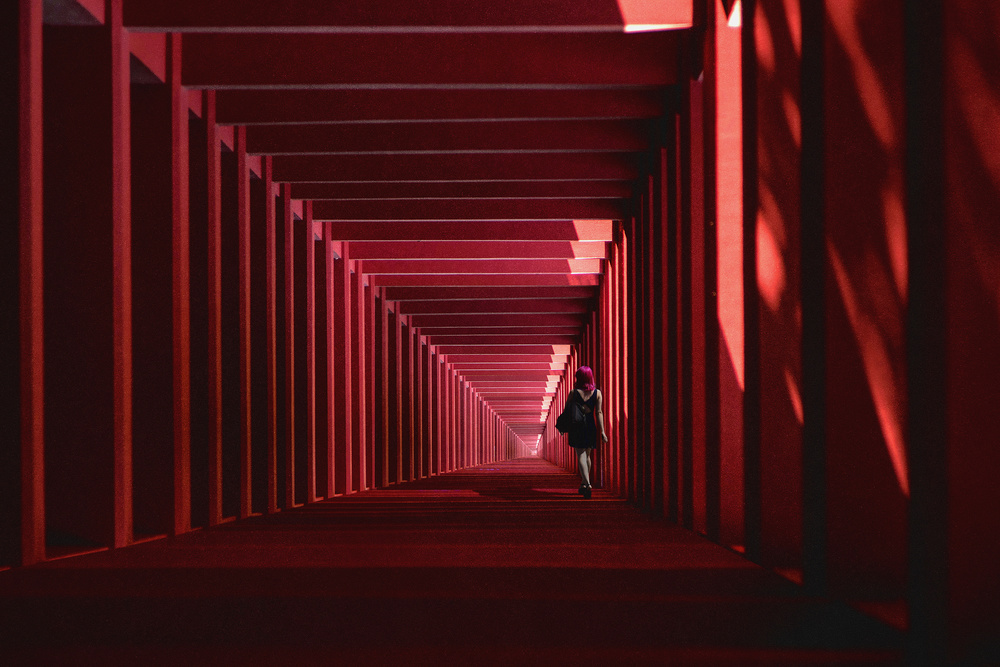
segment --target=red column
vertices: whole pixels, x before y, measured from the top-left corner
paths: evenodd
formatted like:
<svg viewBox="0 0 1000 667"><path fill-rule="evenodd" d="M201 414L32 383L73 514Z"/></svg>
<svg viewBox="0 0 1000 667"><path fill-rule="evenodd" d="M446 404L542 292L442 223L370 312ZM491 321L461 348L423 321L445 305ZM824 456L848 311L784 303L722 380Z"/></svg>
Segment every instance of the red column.
<svg viewBox="0 0 1000 667"><path fill-rule="evenodd" d="M315 235L313 227L312 202L307 200L303 205L303 220L297 223L294 273L296 297L295 317L296 343L296 392L297 456L301 459L302 470L298 471L296 495L299 501L306 503L316 501L316 398L315 391L316 377L315 354L316 339L315 318Z"/></svg>
<svg viewBox="0 0 1000 667"><path fill-rule="evenodd" d="M278 400L278 385L282 381L278 373L278 336L277 323L278 319L277 222L276 199L275 185L273 181L273 162L271 156L263 157L266 238L265 247L266 309L264 315L266 319L266 347L267 435L267 492L266 509L268 513L278 512L278 474L279 412L282 408Z"/></svg>
<svg viewBox="0 0 1000 667"><path fill-rule="evenodd" d="M182 86L181 75L182 53L180 34L170 34L168 38L168 84L170 92L171 133L172 249L173 363L174 513L173 531L174 535L191 530L191 399L190 354L190 283L189 198L189 112L187 95Z"/></svg>
<svg viewBox="0 0 1000 667"><path fill-rule="evenodd" d="M337 429L340 419L339 410L337 404L340 399L339 383L337 363L337 320L336 283L337 263L333 240L328 226L323 236L323 307L324 318L319 320L322 324L322 340L318 342L317 349L322 348L326 362L322 367L323 377L321 381L325 388L326 401L323 407L326 416L323 441L326 445L324 459L326 467L323 477L325 481L323 492L327 498L332 498L337 492Z"/></svg>
<svg viewBox="0 0 1000 667"><path fill-rule="evenodd" d="M121 1L109 2L105 24L98 28L46 27L44 130L45 233L45 371L46 403L61 406L45 417L46 522L49 528L104 545L123 546L132 541L132 383L129 57L127 32L122 28Z"/></svg>
<svg viewBox="0 0 1000 667"><path fill-rule="evenodd" d="M207 154L208 284L208 420L209 526L221 522L223 515L222 467L222 345L221 327L222 311L222 277L221 262L222 228L221 143L216 122L215 91L205 91L203 95L203 107L202 116L206 125L207 137Z"/></svg>
<svg viewBox="0 0 1000 667"><path fill-rule="evenodd" d="M375 488L376 483L377 457L376 453L377 441L377 411L380 406L380 398L376 391L378 378L376 374L376 361L379 356L378 337L378 324L376 314L376 305L372 286L364 284L365 336L364 340L365 354L366 396L365 400L366 414L365 432L366 460L366 469L365 488ZM358 273L363 277L363 273Z"/></svg>
<svg viewBox="0 0 1000 667"><path fill-rule="evenodd" d="M420 413L421 417L420 432L421 445L418 466L418 477L422 478L430 476L430 460L432 449L432 413L433 407L431 395L431 381L430 377L431 367L430 347L425 339L418 334L416 344L419 354L418 359L420 367Z"/></svg>
<svg viewBox="0 0 1000 667"><path fill-rule="evenodd" d="M309 299L309 285L315 270L315 241L310 218L311 212L307 201L302 209L303 218L296 220L293 215L291 226L291 256L292 328L291 385L294 389L290 395L289 407L292 425L292 444L290 450L293 461L293 498L296 505L311 501L310 488L315 494L315 458L314 421L315 409L314 384L309 380L315 380L314 373L309 367L315 365L310 343L310 330L315 314L312 309L316 302Z"/></svg>
<svg viewBox="0 0 1000 667"><path fill-rule="evenodd" d="M417 479L422 477L422 464L424 443L423 434L423 397L422 388L423 368L421 350L421 338L417 329L411 326L410 350L411 366L411 377L410 390L412 394L412 424L413 442L410 472L410 479Z"/></svg>
<svg viewBox="0 0 1000 667"><path fill-rule="evenodd" d="M442 465L441 472L451 472L453 423L452 380L449 365L446 360L442 365L442 400L443 404L442 415Z"/></svg>
<svg viewBox="0 0 1000 667"><path fill-rule="evenodd" d="M723 544L745 545L744 524L744 427L745 345L744 278L747 274L743 261L745 247L743 197L744 187L743 160L744 156L742 80L742 28L729 27L725 15L715 7L715 70L707 82L713 86L716 107L714 117L718 139L715 150L716 165L713 172L718 184L715 189L718 299L719 347L718 365L719 381L719 424L720 534ZM747 112L752 115L755 102Z"/></svg>
<svg viewBox="0 0 1000 667"><path fill-rule="evenodd" d="M461 467L462 428L462 406L461 385L457 373L453 366L449 372L450 378L451 400L451 416L452 418L450 427L451 433L450 462L450 471L455 471Z"/></svg>
<svg viewBox="0 0 1000 667"><path fill-rule="evenodd" d="M312 279L313 303L311 322L312 327L313 375L312 389L314 394L313 405L314 427L312 431L314 442L315 496L317 500L329 497L330 447L330 349L327 343L328 323L330 315L330 289L327 280L330 247L331 242L325 226L314 226L314 233L310 241L314 247Z"/></svg>
<svg viewBox="0 0 1000 667"><path fill-rule="evenodd" d="M402 478L402 439L403 435L402 394L401 333L402 323L398 304L394 304L394 308L387 313L387 410L386 414L388 430L388 474L390 483L398 483Z"/></svg>
<svg viewBox="0 0 1000 667"><path fill-rule="evenodd" d="M430 377L430 388L432 400L432 430L431 434L432 442L432 447L429 474L441 474L442 468L443 433L442 425L443 419L443 391L441 379L441 372L442 364L438 352L429 345L430 355L429 367Z"/></svg>
<svg viewBox="0 0 1000 667"><path fill-rule="evenodd" d="M628 451L630 444L630 424L632 417L632 407L630 390L631 380L629 358L632 353L630 345L630 334L631 315L629 309L630 300L629 287L629 241L623 226L618 234L619 242L619 270L617 276L617 309L615 317L618 327L619 347L622 353L617 363L619 394L620 398L619 407L622 418L619 428L618 465L619 492L627 497L629 493L629 466Z"/></svg>
<svg viewBox="0 0 1000 667"><path fill-rule="evenodd" d="M750 51L744 64L744 76L756 88L745 112L748 119L745 162L748 199L744 206L745 372L745 515L747 553L753 559L776 567L797 568L801 565L801 475L787 473L802 470L800 420L801 330L797 314L801 305L799 292L800 156L798 144L783 115L776 115L777 108L799 107L801 8L757 4L755 16L743 15L745 30L754 32L744 43L759 39L776 46L783 67L759 76L756 53ZM771 21L778 20L790 29L775 37L769 34Z"/></svg>
<svg viewBox="0 0 1000 667"><path fill-rule="evenodd" d="M414 427L414 397L413 386L414 371L412 349L413 327L409 325L409 318L400 317L401 330L400 335L400 408L401 430L400 480L413 480L415 434Z"/></svg>
<svg viewBox="0 0 1000 667"><path fill-rule="evenodd" d="M691 490L693 499L691 525L698 532L707 533L707 448L709 440L707 425L707 392L712 383L708 382L706 357L707 351L708 324L706 307L710 294L710 286L706 284L706 231L707 223L705 207L704 104L704 80L690 79L685 83L688 91L685 109L690 118L688 132L689 139L690 245L690 326L691 382L690 391L691 403L690 438L692 453L692 467Z"/></svg>
<svg viewBox="0 0 1000 667"><path fill-rule="evenodd" d="M626 385L628 391L629 413L626 458L627 469L626 474L628 485L628 499L632 502L636 502L638 498L639 471L636 453L640 431L638 427L640 416L637 412L638 406L638 383L641 377L638 373L639 366L638 357L641 353L640 323L639 314L642 305L638 300L638 272L640 268L638 248L640 244L637 234L636 218L633 216L629 221L628 235L627 292L628 301L626 307L628 337L627 341L629 353L626 360L628 381Z"/></svg>
<svg viewBox="0 0 1000 667"><path fill-rule="evenodd" d="M285 446L283 452L285 476L284 503L286 508L293 507L296 503L295 497L296 477L296 418L295 403L296 399L295 374L295 312L294 269L295 263L294 218L292 207L290 184L282 184L281 193L281 202L283 209L283 290L284 311L283 315L284 331L284 396L285 400L283 408L285 424L284 442Z"/></svg>
<svg viewBox="0 0 1000 667"><path fill-rule="evenodd" d="M10 294L19 289L19 299L6 299L3 314L4 340L8 341L2 362L12 383L8 396L19 396L19 401L8 399L1 427L8 433L20 433L20 465L12 459L18 454L14 447L5 448L3 481L4 493L3 527L0 540L4 545L0 563L29 565L45 559L44 414L43 266L42 113L42 0L19 0L19 23L6 26L5 39L19 41L18 63L4 63L4 67L17 70L16 90L6 90L4 107L11 151L4 153L10 162L16 161L18 174L17 192L5 198L5 219L19 219L19 241L5 243L4 262L3 289ZM20 517L15 511L20 504ZM10 344L19 339L20 345Z"/></svg>
<svg viewBox="0 0 1000 667"><path fill-rule="evenodd" d="M174 38L166 56L174 77L168 76L168 83L137 86L131 97L132 131L132 217L139 222L132 231L133 280L133 431L135 441L142 444L133 451L134 496L133 511L139 537L181 532L190 528L190 371L188 207L188 110L186 96L180 87L179 39ZM157 36L166 47L168 38Z"/></svg>
<svg viewBox="0 0 1000 667"><path fill-rule="evenodd" d="M337 469L335 488L337 493L349 494L353 489L352 454L353 424L352 425L354 385L353 378L351 298L351 287L349 243L345 242L341 244L341 259L336 262L332 306L336 313L334 326L336 389L336 429L333 443ZM331 229L332 235L336 234L334 225Z"/></svg>
<svg viewBox="0 0 1000 667"><path fill-rule="evenodd" d="M362 274L362 261L350 261L354 268L350 276L351 343L351 367L353 380L352 403L352 488L357 491L365 490L368 463L367 458L367 383L366 360L367 352L366 329L364 285Z"/></svg>
<svg viewBox="0 0 1000 667"><path fill-rule="evenodd" d="M235 148L237 156L237 218L238 232L236 242L238 246L239 350L240 435L239 450L239 516L244 519L251 514L251 386L251 359L250 264L250 174L246 149L246 127L240 126L235 129Z"/></svg>
<svg viewBox="0 0 1000 667"><path fill-rule="evenodd" d="M379 426L377 445L378 449L376 456L378 466L377 481L379 488L384 488L389 485L390 475L390 423L391 419L390 404L391 385L390 380L390 342L391 336L388 304L384 296L384 290L379 289L378 333L378 348L379 361L377 369L377 375L376 398L379 402L379 411L376 417L376 422Z"/></svg>

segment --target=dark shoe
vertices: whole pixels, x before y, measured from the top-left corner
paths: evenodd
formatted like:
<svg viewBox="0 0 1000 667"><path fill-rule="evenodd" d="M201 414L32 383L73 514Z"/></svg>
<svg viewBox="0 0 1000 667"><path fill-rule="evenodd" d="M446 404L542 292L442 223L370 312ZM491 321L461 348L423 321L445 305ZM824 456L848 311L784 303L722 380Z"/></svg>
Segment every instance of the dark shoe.
<svg viewBox="0 0 1000 667"><path fill-rule="evenodd" d="M586 499L590 499L592 494L592 489L589 485L583 489L584 498Z"/></svg>
<svg viewBox="0 0 1000 667"><path fill-rule="evenodd" d="M585 485L581 485L578 490L578 493L582 495L585 494L586 490L586 489Z"/></svg>

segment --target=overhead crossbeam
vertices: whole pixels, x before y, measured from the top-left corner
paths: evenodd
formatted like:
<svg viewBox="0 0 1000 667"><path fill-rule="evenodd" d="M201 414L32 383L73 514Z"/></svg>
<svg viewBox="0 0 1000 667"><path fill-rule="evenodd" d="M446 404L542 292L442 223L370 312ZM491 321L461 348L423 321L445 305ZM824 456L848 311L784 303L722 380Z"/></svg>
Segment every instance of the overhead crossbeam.
<svg viewBox="0 0 1000 667"><path fill-rule="evenodd" d="M659 2L616 2L612 0L508 0L499 3L488 0L465 0L461 3L405 0L384 0L378 3L334 2L327 0L301 0L283 5L279 12L269 0L213 0L209 2L190 0L131 0L123 5L125 26L136 29L182 32L208 31L217 32L261 32L388 33L485 33L578 32L588 33L623 32L639 28L678 29L691 27L693 14L690 0L667 0Z"/></svg>
<svg viewBox="0 0 1000 667"><path fill-rule="evenodd" d="M555 220L597 218L623 219L627 210L628 201L623 199L586 198L582 199L563 198L559 199L492 199L488 201L461 199L403 199L339 201L319 200L314 203L313 214L315 221L353 220L380 221L409 220L413 221L478 220Z"/></svg>
<svg viewBox="0 0 1000 667"><path fill-rule="evenodd" d="M635 154L618 152L591 152L579 154L549 152L528 154L495 153L487 155L435 153L393 155L379 154L339 155L278 155L273 162L275 180L288 183L305 182L355 183L360 182L468 181L557 180L585 180L632 181L640 175Z"/></svg>
<svg viewBox="0 0 1000 667"><path fill-rule="evenodd" d="M444 221L424 221L417 224L405 221L391 221L381 222L340 220L328 224L328 237L341 241L572 241L612 241L613 223L611 219L577 220L567 220L493 221L458 220Z"/></svg>
<svg viewBox="0 0 1000 667"><path fill-rule="evenodd" d="M312 124L251 126L247 128L247 150L253 154L285 155L290 154L345 154L375 152L389 154L402 154L414 152L449 153L550 152L644 152L647 148L652 127L647 121L625 120L579 120L493 121L486 122L442 123L431 124L412 122L348 125Z"/></svg>
<svg viewBox="0 0 1000 667"><path fill-rule="evenodd" d="M510 260L500 259L478 260L440 260L420 259L416 260L367 260L362 268L367 275L435 274L439 275L458 274L527 274L536 275L549 273L554 274L600 274L603 268L603 260L597 259L564 260L558 259L525 259Z"/></svg>
<svg viewBox="0 0 1000 667"><path fill-rule="evenodd" d="M183 85L195 88L326 88L365 89L451 86L469 88L568 87L666 86L677 81L678 36L670 31L631 35L601 34L482 34L471 40L467 35L446 33L381 35L368 33L342 34L197 33L184 36Z"/></svg>
<svg viewBox="0 0 1000 667"><path fill-rule="evenodd" d="M317 123L381 124L387 122L424 121L456 121L569 119L648 119L661 117L665 109L663 89L644 88L588 89L524 89L513 95L507 90L436 88L383 90L379 89L326 90L318 89L246 90L222 90L217 92L217 116L220 123L235 125Z"/></svg>
<svg viewBox="0 0 1000 667"><path fill-rule="evenodd" d="M385 289L385 298L394 301L441 301L461 299L498 300L525 299L586 299L593 298L594 294L592 287L515 287L470 286L466 287L391 287ZM352 244L351 251L353 258L354 248Z"/></svg>
<svg viewBox="0 0 1000 667"><path fill-rule="evenodd" d="M293 183L291 188L292 196L298 199L342 201L430 199L435 200L447 199L475 201L487 206L492 200L503 199L629 199L633 194L633 185L630 181L596 180L547 180L473 181L459 180L455 181L367 182L331 183Z"/></svg>

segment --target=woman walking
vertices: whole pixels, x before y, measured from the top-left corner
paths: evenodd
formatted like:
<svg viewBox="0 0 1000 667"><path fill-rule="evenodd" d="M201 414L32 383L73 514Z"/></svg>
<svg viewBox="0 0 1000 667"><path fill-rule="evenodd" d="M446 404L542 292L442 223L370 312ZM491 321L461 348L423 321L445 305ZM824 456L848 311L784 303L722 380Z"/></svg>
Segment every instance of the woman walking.
<svg viewBox="0 0 1000 667"><path fill-rule="evenodd" d="M590 476L592 465L592 454L597 445L597 438L599 433L603 442L608 443L608 437L605 430L602 408L602 396L600 390L596 389L593 372L589 366L580 366L576 373L574 390L568 399L575 402L585 417L583 425L569 431L569 445L575 449L578 456L581 481L579 492L587 499L591 498L592 488Z"/></svg>

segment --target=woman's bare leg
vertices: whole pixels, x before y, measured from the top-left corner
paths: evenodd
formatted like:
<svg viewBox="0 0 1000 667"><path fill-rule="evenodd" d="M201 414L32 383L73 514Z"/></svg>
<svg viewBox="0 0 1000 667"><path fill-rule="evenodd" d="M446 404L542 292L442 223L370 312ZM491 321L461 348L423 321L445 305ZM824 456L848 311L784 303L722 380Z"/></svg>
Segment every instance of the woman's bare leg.
<svg viewBox="0 0 1000 667"><path fill-rule="evenodd" d="M590 449L579 449L579 470L583 487L584 486L591 486L589 475L590 465Z"/></svg>

